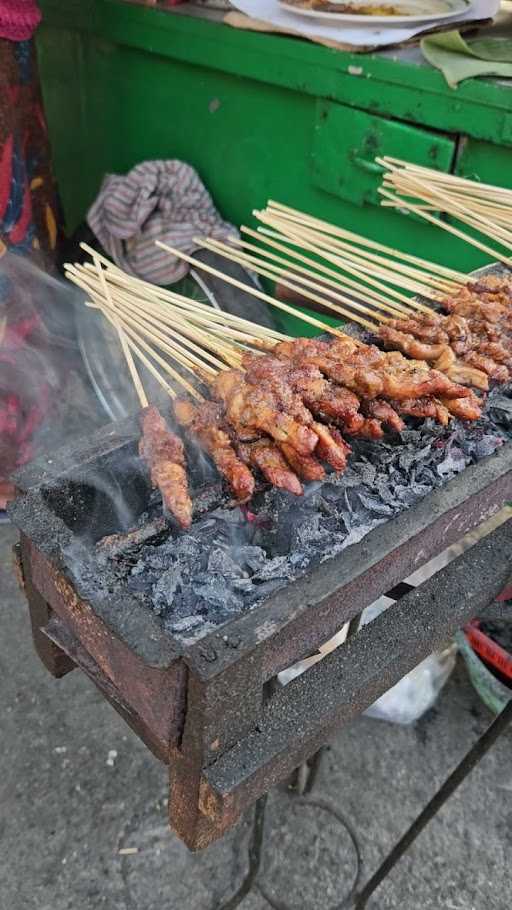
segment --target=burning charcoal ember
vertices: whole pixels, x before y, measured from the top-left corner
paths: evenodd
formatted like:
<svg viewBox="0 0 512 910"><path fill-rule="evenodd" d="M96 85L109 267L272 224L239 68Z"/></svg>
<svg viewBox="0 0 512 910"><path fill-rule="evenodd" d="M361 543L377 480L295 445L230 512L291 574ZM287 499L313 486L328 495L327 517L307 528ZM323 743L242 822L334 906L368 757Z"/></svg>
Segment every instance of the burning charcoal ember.
<svg viewBox="0 0 512 910"><path fill-rule="evenodd" d="M169 430L163 417L153 405L143 410L141 415L142 435L140 442L140 454L148 464L152 485L160 489L164 508L174 516L182 529L190 528L192 520L192 504L188 491L188 484L183 443L176 435Z"/></svg>
<svg viewBox="0 0 512 910"><path fill-rule="evenodd" d="M124 534L115 534L109 535L101 539L97 544L98 553L101 553L110 558L116 558L137 549L140 545L148 542L162 534L167 529L167 520L162 516L147 522L141 527L136 528Z"/></svg>
<svg viewBox="0 0 512 910"><path fill-rule="evenodd" d="M512 435L512 384L502 388L492 390L488 396L487 405L487 411L492 421L497 425Z"/></svg>

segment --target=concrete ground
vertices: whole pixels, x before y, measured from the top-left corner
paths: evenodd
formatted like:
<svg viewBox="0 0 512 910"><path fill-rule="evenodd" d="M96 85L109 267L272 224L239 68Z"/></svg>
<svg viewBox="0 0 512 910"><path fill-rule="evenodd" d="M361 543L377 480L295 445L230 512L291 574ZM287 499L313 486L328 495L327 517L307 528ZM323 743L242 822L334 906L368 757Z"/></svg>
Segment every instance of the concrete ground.
<svg viewBox="0 0 512 910"><path fill-rule="evenodd" d="M32 651L27 609L11 569L10 549L16 532L5 524L0 527L0 731L0 909L15 910L213 910L241 878L250 818L236 833L201 855L191 856L166 827L166 773L82 674L75 672L56 682L47 674ZM463 754L491 720L469 683L463 666L458 666L434 709L412 728L402 728L362 717L344 730L334 741L321 769L314 795L331 801L347 818L357 833L367 877ZM371 901L370 910L504 910L510 906L512 831L512 736L510 731L492 750L416 843ZM260 880L263 891L294 910L337 907L349 887L354 867L354 851L345 830L322 810L298 805L284 788L271 794L266 817L267 840ZM268 902L257 889L243 902L242 910L270 910Z"/></svg>

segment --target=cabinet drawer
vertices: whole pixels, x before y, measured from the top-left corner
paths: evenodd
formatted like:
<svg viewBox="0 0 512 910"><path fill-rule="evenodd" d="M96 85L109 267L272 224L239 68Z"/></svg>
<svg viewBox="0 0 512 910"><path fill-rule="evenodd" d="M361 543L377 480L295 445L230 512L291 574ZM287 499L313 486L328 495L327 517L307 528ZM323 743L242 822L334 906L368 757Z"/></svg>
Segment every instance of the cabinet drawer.
<svg viewBox="0 0 512 910"><path fill-rule="evenodd" d="M512 188L512 153L510 148L468 138L464 138L461 143L456 165L455 173L462 177L494 184L508 188Z"/></svg>
<svg viewBox="0 0 512 910"><path fill-rule="evenodd" d="M456 145L455 138L445 134L427 131L408 124L376 116L320 99L317 103L312 154L312 181L314 185L349 202L361 205L368 203L378 205L381 199L377 191L381 181L381 170L374 160L376 156L388 155L449 172L454 159Z"/></svg>

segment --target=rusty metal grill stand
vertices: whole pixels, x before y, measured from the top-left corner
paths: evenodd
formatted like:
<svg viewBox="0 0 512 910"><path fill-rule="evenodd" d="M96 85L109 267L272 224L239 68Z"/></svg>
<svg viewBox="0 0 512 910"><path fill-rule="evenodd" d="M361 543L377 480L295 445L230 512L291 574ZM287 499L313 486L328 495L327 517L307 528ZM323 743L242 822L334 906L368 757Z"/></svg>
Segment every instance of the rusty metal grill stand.
<svg viewBox="0 0 512 910"><path fill-rule="evenodd" d="M365 910L369 900L426 826L438 813L447 801L499 738L512 724L512 697L508 704L461 760L433 797L402 836L361 890L358 889L362 868L361 853L357 837L351 826L332 804L324 800L301 798L301 804L316 806L332 814L347 831L353 843L356 855L356 869L354 881L348 893L333 910ZM266 795L256 802L253 833L249 849L249 871L239 890L227 903L223 903L217 910L236 910L254 886L274 910L293 910L289 906L271 897L265 888L257 883L264 843ZM306 793L310 793L314 786L322 754L323 748L313 758L310 778L306 786Z"/></svg>
<svg viewBox="0 0 512 910"><path fill-rule="evenodd" d="M19 496L10 513L21 532L20 566L31 611L35 646L48 670L58 678L77 666L85 672L154 753L170 767L169 809L171 826L192 850L203 849L230 829L250 806L319 750L335 734L494 600L509 580L512 548L512 520L505 523L442 571L405 596L308 671L277 691L268 684L282 670L309 655L370 603L498 511L512 496L512 443L472 467L390 522L383 523L363 539L274 594L270 600L189 644L166 633L154 615L119 585L107 565L77 578L69 555L80 541L81 520L89 527L91 476L114 477L133 498L134 511L139 514L146 500L134 466L140 432L136 419L128 419L54 455L50 463L32 463L18 478ZM104 526L111 513L100 499L94 511L102 517L97 537L116 529Z"/></svg>

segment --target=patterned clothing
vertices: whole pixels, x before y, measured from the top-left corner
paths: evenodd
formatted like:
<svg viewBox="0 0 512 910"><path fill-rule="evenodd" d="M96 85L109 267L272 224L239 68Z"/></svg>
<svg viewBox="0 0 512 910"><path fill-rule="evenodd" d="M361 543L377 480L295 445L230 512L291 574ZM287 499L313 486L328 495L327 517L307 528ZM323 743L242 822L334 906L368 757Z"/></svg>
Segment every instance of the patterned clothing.
<svg viewBox="0 0 512 910"><path fill-rule="evenodd" d="M196 242L197 237L211 237L222 239L237 233L235 228L221 219L206 188L194 168L180 160L149 160L137 165L125 176L110 174L104 178L99 194L88 213L87 220L99 243L116 264L132 275L159 285L173 284L184 276L189 268L187 263L156 246L155 241L160 240L187 254L193 253L201 245Z"/></svg>
<svg viewBox="0 0 512 910"><path fill-rule="evenodd" d="M60 234L60 219L55 182L51 171L49 142L39 86L34 46L32 40L12 41L0 37L0 201L0 486L16 466L30 459L33 453L30 442L34 431L48 413L49 391L42 370L36 389L26 381L28 363L35 359L41 361L41 351L45 345L45 332L34 307L35 295L12 277L11 252L30 257L47 269L51 266ZM5 0L0 0L0 27L5 9Z"/></svg>

